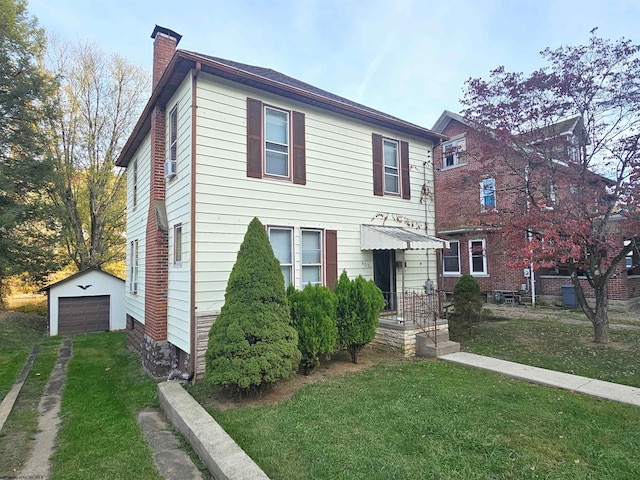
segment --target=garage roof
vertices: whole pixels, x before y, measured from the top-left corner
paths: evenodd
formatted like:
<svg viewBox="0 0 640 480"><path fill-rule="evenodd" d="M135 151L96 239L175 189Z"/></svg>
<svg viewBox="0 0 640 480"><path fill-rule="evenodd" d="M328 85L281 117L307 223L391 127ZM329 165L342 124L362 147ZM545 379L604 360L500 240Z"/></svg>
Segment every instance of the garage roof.
<svg viewBox="0 0 640 480"><path fill-rule="evenodd" d="M51 288L67 282L77 278L91 271L96 271L110 276L124 282L124 280L116 276L104 271L97 267L93 267L76 273L64 279L46 286L40 289L39 292L44 292L50 290Z"/></svg>

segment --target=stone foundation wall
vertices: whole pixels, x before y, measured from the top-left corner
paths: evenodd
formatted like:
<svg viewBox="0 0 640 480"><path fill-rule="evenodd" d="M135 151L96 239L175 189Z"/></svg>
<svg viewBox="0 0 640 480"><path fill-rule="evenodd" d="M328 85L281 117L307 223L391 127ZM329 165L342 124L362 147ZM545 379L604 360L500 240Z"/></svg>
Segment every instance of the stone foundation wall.
<svg viewBox="0 0 640 480"><path fill-rule="evenodd" d="M152 377L157 379L167 377L170 372L178 366L178 349L167 341L155 341L150 337L144 333L146 326L131 316L127 315L127 343L128 347L135 351L140 355L143 367Z"/></svg>

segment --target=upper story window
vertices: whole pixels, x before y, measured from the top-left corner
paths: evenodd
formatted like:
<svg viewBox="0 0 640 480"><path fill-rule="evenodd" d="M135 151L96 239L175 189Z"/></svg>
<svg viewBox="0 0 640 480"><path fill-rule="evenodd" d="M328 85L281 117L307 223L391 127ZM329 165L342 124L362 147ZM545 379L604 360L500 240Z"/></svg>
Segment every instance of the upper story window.
<svg viewBox="0 0 640 480"><path fill-rule="evenodd" d="M442 148L443 154L443 167L446 168L455 166L463 163L461 160L461 153L466 150L466 139L464 134L452 138L452 139L444 143Z"/></svg>
<svg viewBox="0 0 640 480"><path fill-rule="evenodd" d="M269 227L268 232L270 241L274 254L279 261L284 280L285 288L294 283L293 270L293 228L283 227Z"/></svg>
<svg viewBox="0 0 640 480"><path fill-rule="evenodd" d="M182 224L178 224L174 226L174 246L173 250L174 262L172 262L176 265L180 265L182 261Z"/></svg>
<svg viewBox="0 0 640 480"><path fill-rule="evenodd" d="M286 110L264 105L262 101L255 99L247 98L247 177L256 178L270 177L287 180L292 180L294 184L306 185L306 162L305 115L300 112Z"/></svg>
<svg viewBox="0 0 640 480"><path fill-rule="evenodd" d="M177 103L170 111L168 125L168 133L167 158L164 169L165 178L174 178L177 174L177 155L178 121Z"/></svg>
<svg viewBox="0 0 640 480"><path fill-rule="evenodd" d="M470 273L478 275L487 275L487 269L486 246L484 238L479 240L469 240L469 247Z"/></svg>
<svg viewBox="0 0 640 480"><path fill-rule="evenodd" d="M322 232L319 230L313 230L301 229L301 266L302 288L308 284L317 285L322 285L322 274L323 268L322 261L323 257L322 250Z"/></svg>
<svg viewBox="0 0 640 480"><path fill-rule="evenodd" d="M264 168L265 174L288 178L289 176L289 112L279 110L269 107L265 107L264 113L265 123L265 163Z"/></svg>
<svg viewBox="0 0 640 480"><path fill-rule="evenodd" d="M444 249L443 254L443 274L460 274L460 258L459 241L449 241L450 246L448 249Z"/></svg>
<svg viewBox="0 0 640 480"><path fill-rule="evenodd" d="M401 195L403 199L411 199L410 184L409 151L408 142L387 138L383 138L381 135L373 133L372 138L373 168L373 179L374 195L380 196L389 195Z"/></svg>
<svg viewBox="0 0 640 480"><path fill-rule="evenodd" d="M136 158L133 163L133 177L132 184L133 182L132 194L133 198L132 202L134 209L137 205L137 201L138 183L138 161Z"/></svg>
<svg viewBox="0 0 640 480"><path fill-rule="evenodd" d="M494 210L496 207L495 182L495 178L484 179L480 184L480 196L482 211L487 211Z"/></svg>
<svg viewBox="0 0 640 480"><path fill-rule="evenodd" d="M400 173L398 153L398 142L393 140L383 139L384 180L384 189L385 193L400 194Z"/></svg>

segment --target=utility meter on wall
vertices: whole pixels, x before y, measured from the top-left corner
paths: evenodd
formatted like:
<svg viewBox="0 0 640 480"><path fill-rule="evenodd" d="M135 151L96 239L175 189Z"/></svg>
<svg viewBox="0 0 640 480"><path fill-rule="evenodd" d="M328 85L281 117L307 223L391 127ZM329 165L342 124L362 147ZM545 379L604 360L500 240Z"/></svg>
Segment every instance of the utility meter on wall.
<svg viewBox="0 0 640 480"><path fill-rule="evenodd" d="M530 269L528 268L524 268L523 271L523 276L526 278L530 278Z"/></svg>

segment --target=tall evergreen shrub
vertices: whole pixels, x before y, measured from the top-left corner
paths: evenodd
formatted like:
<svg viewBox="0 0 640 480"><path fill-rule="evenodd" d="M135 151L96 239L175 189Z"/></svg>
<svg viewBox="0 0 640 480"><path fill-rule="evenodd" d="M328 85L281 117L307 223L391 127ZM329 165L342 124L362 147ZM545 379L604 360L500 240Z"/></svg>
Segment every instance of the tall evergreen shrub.
<svg viewBox="0 0 640 480"><path fill-rule="evenodd" d="M336 350L338 333L336 322L336 301L335 296L328 287L317 285L307 285L302 291L298 291L290 286L288 293L292 324L298 333L298 347L302 356L301 364L306 375L309 370L319 365L321 356L327 357Z"/></svg>
<svg viewBox="0 0 640 480"><path fill-rule="evenodd" d="M227 285L224 305L209 334L205 379L211 384L232 389L240 394L255 392L262 387L292 376L297 370L301 357L297 347L297 332L290 325L290 313L279 263L275 257L264 227L255 217L250 224L239 251Z"/></svg>
<svg viewBox="0 0 640 480"><path fill-rule="evenodd" d="M355 280L350 280L344 270L335 286L337 323L339 342L340 346L346 348L351 355L352 363L357 363L358 352L367 344L375 338L380 312L385 303L382 293L372 280L367 281L360 274Z"/></svg>

